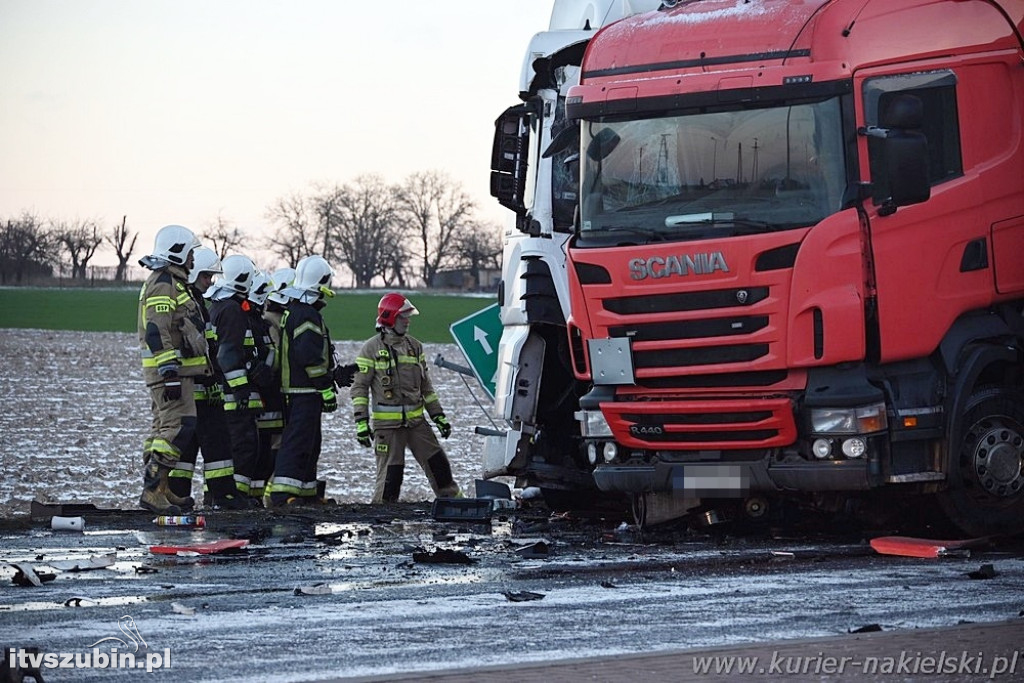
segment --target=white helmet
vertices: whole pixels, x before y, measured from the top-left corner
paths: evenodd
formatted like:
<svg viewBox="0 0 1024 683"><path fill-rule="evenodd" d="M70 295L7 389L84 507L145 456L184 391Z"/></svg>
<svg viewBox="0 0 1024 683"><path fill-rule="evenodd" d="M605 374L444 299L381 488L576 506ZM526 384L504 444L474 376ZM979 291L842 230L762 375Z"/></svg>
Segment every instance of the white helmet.
<svg viewBox="0 0 1024 683"><path fill-rule="evenodd" d="M248 294L252 285L257 270L252 260L245 256L236 254L225 257L222 263L223 270L222 274L217 280L217 287L223 290L229 290L241 294Z"/></svg>
<svg viewBox="0 0 1024 683"><path fill-rule="evenodd" d="M282 293L307 303L312 303L324 296L334 296L329 287L334 274L333 270L329 264L321 255L310 255L300 260L295 269L295 275L292 285L285 289Z"/></svg>
<svg viewBox="0 0 1024 683"><path fill-rule="evenodd" d="M249 301L260 306L264 305L270 292L271 285L271 281L269 276L261 270L257 270L253 278L248 296Z"/></svg>
<svg viewBox="0 0 1024 683"><path fill-rule="evenodd" d="M184 265L191 251L201 245L193 232L184 226L176 225L167 225L160 229L155 236L154 250L151 256L177 265Z"/></svg>
<svg viewBox="0 0 1024 683"><path fill-rule="evenodd" d="M188 282L194 285L198 277L203 272L215 274L219 274L223 272L220 258L215 251L207 247L199 246L193 253L193 267L189 270Z"/></svg>
<svg viewBox="0 0 1024 683"><path fill-rule="evenodd" d="M295 277L295 270L291 268L286 267L277 270L272 273L270 278L271 282L270 291L267 298L270 300L282 305L286 305L291 299L282 291L290 287Z"/></svg>

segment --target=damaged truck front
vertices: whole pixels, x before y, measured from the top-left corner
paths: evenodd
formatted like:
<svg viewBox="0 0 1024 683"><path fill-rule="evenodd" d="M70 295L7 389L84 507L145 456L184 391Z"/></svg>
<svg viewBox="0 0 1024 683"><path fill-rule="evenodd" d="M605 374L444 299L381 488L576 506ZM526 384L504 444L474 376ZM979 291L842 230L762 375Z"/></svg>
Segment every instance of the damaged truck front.
<svg viewBox="0 0 1024 683"><path fill-rule="evenodd" d="M804 2L704 0L676 3L608 25L589 42L579 84L569 91L565 112L580 134L580 193L573 237L568 241L569 349L575 386L587 385L579 413L586 469L601 490L632 496L638 516L714 508L757 517L779 498L833 509L868 497L885 505L920 495L937 501L950 520L970 534L1018 531L1024 524L1024 86L1021 0L840 0Z"/></svg>
<svg viewBox="0 0 1024 683"><path fill-rule="evenodd" d="M504 235L502 280L498 297L502 327L495 381L495 416L503 426L485 439L484 477L515 476L521 486L539 486L551 502L582 500L599 493L581 454L578 421L579 397L587 391L587 384L574 379L565 332L570 306L566 253L578 197L578 133L565 120L565 97L569 88L577 83L584 49L597 29L632 12L658 8L659 0L555 0L548 29L533 36L524 59L519 87L520 104L509 109L497 119L492 157L491 194L515 215Z"/></svg>

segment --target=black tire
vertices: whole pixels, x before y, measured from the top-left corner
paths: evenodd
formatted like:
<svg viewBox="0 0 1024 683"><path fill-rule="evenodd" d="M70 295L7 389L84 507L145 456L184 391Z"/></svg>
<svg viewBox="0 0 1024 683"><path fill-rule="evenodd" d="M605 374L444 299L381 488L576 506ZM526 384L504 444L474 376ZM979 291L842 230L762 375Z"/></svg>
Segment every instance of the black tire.
<svg viewBox="0 0 1024 683"><path fill-rule="evenodd" d="M1016 533L1024 530L1024 393L1000 388L988 388L975 392L968 401L963 414L956 424L954 442L950 444L950 467L947 475L948 489L939 495L939 503L951 522L966 533L975 536Z"/></svg>

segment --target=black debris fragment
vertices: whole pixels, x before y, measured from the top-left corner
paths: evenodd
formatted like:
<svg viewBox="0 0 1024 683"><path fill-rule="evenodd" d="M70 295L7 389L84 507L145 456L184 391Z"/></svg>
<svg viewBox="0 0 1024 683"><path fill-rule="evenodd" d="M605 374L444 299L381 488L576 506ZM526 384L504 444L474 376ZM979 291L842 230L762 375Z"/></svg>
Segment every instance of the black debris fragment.
<svg viewBox="0 0 1024 683"><path fill-rule="evenodd" d="M854 634L862 633L879 632L883 630L879 624L875 623L856 628L849 631L849 633Z"/></svg>
<svg viewBox="0 0 1024 683"><path fill-rule="evenodd" d="M600 584L602 588L612 589L617 588L617 585L616 585L610 581L606 580L602 580Z"/></svg>
<svg viewBox="0 0 1024 683"><path fill-rule="evenodd" d="M417 563L450 564L460 564L467 565L475 563L477 560L468 556L464 552L448 549L439 549L433 552L413 552L412 557L413 561Z"/></svg>
<svg viewBox="0 0 1024 683"><path fill-rule="evenodd" d="M509 602L524 602L528 601L541 600L545 597L544 594L528 591L520 591L516 592L504 592L503 594Z"/></svg>
<svg viewBox="0 0 1024 683"><path fill-rule="evenodd" d="M984 564L977 570L971 571L966 575L973 580L984 580L991 579L999 575L992 564Z"/></svg>
<svg viewBox="0 0 1024 683"><path fill-rule="evenodd" d="M135 572L138 574L153 574L158 573L158 569L155 567L143 564L135 567Z"/></svg>
<svg viewBox="0 0 1024 683"><path fill-rule="evenodd" d="M527 558L548 557L550 550L548 544L543 541L537 541L535 543L517 548L515 554L521 557Z"/></svg>

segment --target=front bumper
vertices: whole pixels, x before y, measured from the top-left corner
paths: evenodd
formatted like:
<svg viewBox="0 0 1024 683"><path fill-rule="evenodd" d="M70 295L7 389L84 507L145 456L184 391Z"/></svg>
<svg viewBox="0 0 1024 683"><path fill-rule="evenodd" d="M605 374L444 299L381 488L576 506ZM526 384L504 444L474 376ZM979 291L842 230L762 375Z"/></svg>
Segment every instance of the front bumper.
<svg viewBox="0 0 1024 683"><path fill-rule="evenodd" d="M657 461L639 464L607 464L596 466L593 476L599 490L630 493L671 492L709 498L720 497L740 497L751 491L858 491L872 488L880 483L879 474L872 472L872 461L853 460L818 462L789 461L773 463L766 460L736 462L724 461L684 463Z"/></svg>

